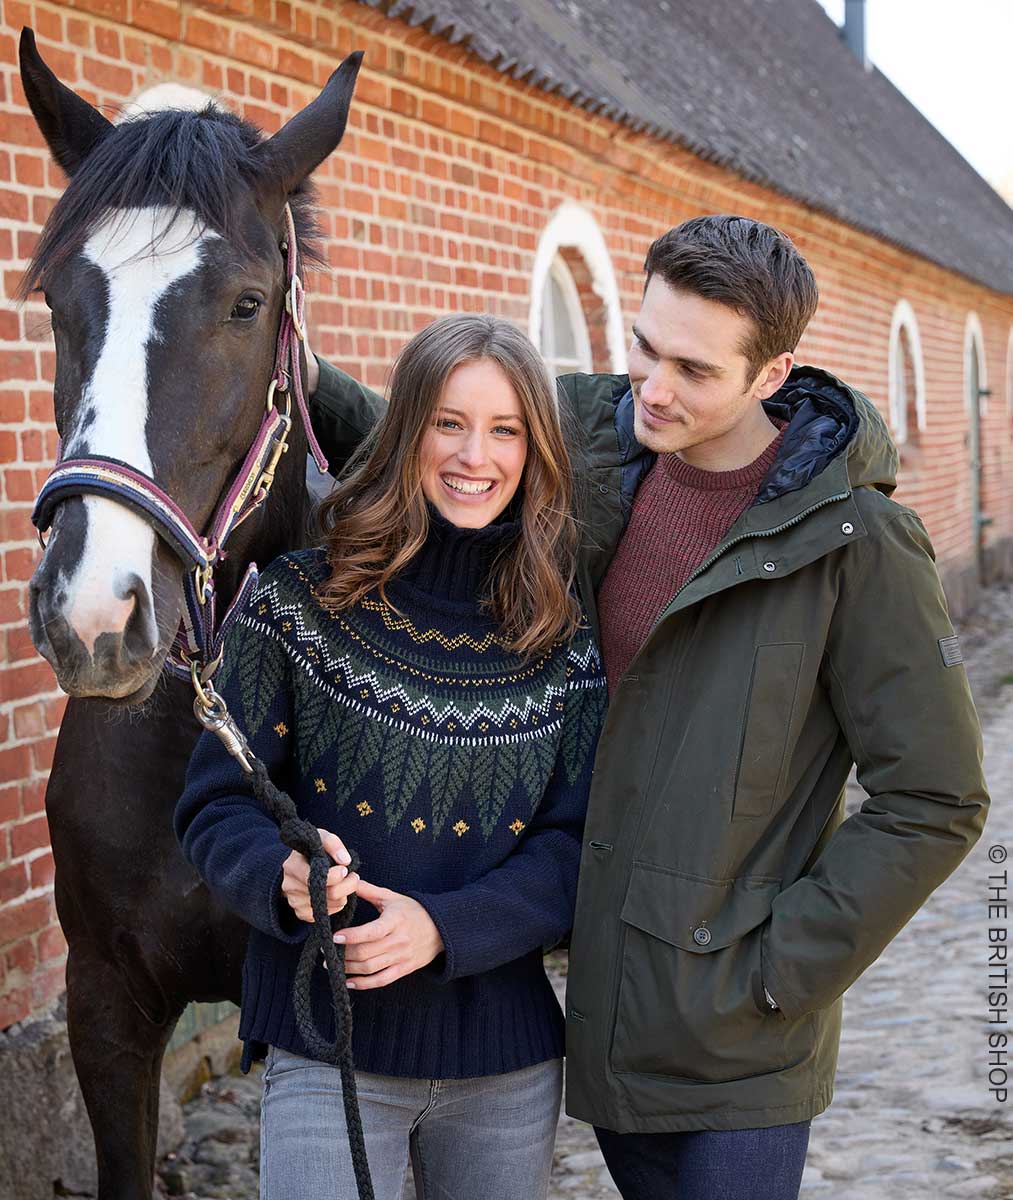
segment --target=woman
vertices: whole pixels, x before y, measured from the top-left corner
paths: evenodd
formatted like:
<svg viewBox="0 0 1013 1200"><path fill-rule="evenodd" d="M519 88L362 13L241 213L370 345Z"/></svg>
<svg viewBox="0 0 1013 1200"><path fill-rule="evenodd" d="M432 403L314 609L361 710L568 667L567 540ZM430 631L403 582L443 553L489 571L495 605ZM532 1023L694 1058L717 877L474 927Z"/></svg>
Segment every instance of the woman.
<svg viewBox="0 0 1013 1200"><path fill-rule="evenodd" d="M256 752L320 832L335 865L328 875L329 910L338 912L353 891L360 898L355 924L342 933L354 1013L353 1052L368 1155L378 1200L399 1200L410 1160L420 1197L533 1200L547 1191L561 1093L562 1017L542 964L542 949L564 937L571 923L584 812L606 694L600 660L572 590L576 542L567 459L552 385L532 344L510 324L489 316L457 316L435 322L406 345L392 372L389 409L320 510L321 545L275 559L230 635L217 684ZM241 1026L245 1066L267 1052L262 1110L261 1196L355 1196L337 1068L310 1059L295 1027L291 983L310 913L306 859L282 846L277 828L254 800L246 777L213 735L204 733L194 753L175 821L184 852L213 890L252 926L244 970ZM329 998L322 970L314 977L316 1013L324 1020ZM360 875L346 873L348 843L360 854Z"/></svg>

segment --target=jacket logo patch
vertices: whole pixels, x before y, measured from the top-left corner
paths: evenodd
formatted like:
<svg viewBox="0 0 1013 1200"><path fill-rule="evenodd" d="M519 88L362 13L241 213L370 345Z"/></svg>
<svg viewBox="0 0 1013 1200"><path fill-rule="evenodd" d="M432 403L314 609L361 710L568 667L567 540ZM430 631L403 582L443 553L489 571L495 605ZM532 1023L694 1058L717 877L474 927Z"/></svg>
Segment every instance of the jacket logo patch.
<svg viewBox="0 0 1013 1200"><path fill-rule="evenodd" d="M964 660L958 637L955 635L939 639L938 643L942 658L945 667L951 667L961 664Z"/></svg>

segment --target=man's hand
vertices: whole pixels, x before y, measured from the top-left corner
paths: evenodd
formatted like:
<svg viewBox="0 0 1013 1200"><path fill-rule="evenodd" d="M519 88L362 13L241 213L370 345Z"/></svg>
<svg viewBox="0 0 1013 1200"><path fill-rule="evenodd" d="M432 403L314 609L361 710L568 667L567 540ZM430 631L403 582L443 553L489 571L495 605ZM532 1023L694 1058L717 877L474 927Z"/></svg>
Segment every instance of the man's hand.
<svg viewBox="0 0 1013 1200"><path fill-rule="evenodd" d="M380 917L363 925L350 927L335 935L334 941L345 945L345 961L349 989L366 990L384 986L427 965L444 950L441 935L425 908L412 898L359 880L355 890L357 895L379 911Z"/></svg>
<svg viewBox="0 0 1013 1200"><path fill-rule="evenodd" d="M357 875L348 873L347 866L351 861L351 857L340 839L328 830L318 829L324 849L337 864L329 870L327 877L327 891L328 915L344 909L347 898L361 881ZM289 905L300 920L312 923L313 917L308 887L309 863L305 856L293 850L284 863L281 889Z"/></svg>

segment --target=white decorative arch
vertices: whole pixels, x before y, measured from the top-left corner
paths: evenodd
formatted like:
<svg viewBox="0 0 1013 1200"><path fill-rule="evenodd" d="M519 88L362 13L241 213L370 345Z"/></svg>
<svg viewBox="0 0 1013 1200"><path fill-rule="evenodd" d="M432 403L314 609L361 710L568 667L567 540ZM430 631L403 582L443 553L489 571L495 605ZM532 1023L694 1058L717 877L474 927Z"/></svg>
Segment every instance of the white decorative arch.
<svg viewBox="0 0 1013 1200"><path fill-rule="evenodd" d="M918 431L924 432L927 420L926 409L924 363L917 321L913 308L909 301L902 298L896 304L892 318L890 331L888 369L888 388L891 423L898 443L906 442L910 432L907 427L907 399L902 390L903 380L900 375L899 349L902 331L907 335L907 343L913 359L915 383L915 401Z"/></svg>
<svg viewBox="0 0 1013 1200"><path fill-rule="evenodd" d="M963 351L963 386L966 410L970 411L970 366L972 349L977 352L978 370L978 384L980 389L987 389L987 367L983 331L977 312L971 311L966 318ZM980 411L982 416L987 415L987 396L980 396Z"/></svg>
<svg viewBox="0 0 1013 1200"><path fill-rule="evenodd" d="M619 374L627 372L626 347L622 313L614 270L604 238L592 214L580 205L567 200L555 211L540 238L533 265L529 317L529 337L538 346L541 329L543 300L547 278L560 248L572 247L581 253L590 272L593 290L602 299L606 309L606 336L612 371Z"/></svg>

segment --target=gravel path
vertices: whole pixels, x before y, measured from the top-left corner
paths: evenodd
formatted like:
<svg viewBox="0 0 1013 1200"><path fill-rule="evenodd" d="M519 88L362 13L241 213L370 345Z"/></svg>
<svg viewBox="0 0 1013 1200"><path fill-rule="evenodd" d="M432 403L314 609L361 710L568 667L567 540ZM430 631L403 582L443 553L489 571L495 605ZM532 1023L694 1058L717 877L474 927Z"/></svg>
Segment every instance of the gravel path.
<svg viewBox="0 0 1013 1200"><path fill-rule="evenodd" d="M957 1197L1013 1200L1013 1102L999 1103L987 1092L987 929L1005 923L988 919L988 876L1004 869L988 862L989 847L1013 848L1013 587L990 589L973 621L961 630L969 675L985 728L986 766L993 802L984 834L973 852L846 995L843 1034L834 1102L814 1123L801 1200L917 1200ZM166 1193L194 1200L257 1200L259 1077L214 1080L185 1110L187 1139L179 1153L161 1165L160 1178ZM564 1116L559 1125L551 1199L604 1200L618 1195L605 1170L590 1128ZM560 994L565 981L565 957L554 956L550 971ZM849 811L861 804L862 792L852 785L848 799ZM415 1200L410 1185L405 1200Z"/></svg>

